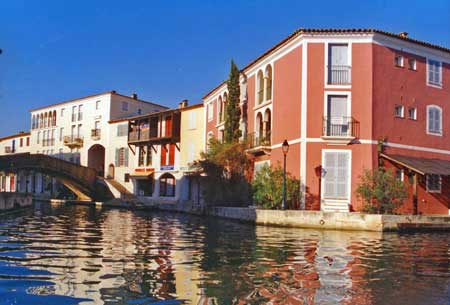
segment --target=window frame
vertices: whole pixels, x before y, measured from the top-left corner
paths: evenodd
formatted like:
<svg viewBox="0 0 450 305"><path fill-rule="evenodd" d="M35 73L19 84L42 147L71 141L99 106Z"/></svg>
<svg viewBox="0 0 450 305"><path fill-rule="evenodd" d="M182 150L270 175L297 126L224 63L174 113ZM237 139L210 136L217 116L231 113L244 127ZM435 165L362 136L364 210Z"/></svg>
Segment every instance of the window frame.
<svg viewBox="0 0 450 305"><path fill-rule="evenodd" d="M404 109L405 109L404 105L400 104L395 104L394 111L394 117L397 118L402 118L406 117L404 115ZM398 116L397 112L397 108L400 107L401 107L401 112Z"/></svg>
<svg viewBox="0 0 450 305"><path fill-rule="evenodd" d="M408 119L416 121L417 119L417 107L408 107ZM414 110L414 115L415 116L411 117L410 113L411 115L410 111L413 110Z"/></svg>
<svg viewBox="0 0 450 305"><path fill-rule="evenodd" d="M404 56L400 54L396 53L394 59L394 63L396 67L404 68ZM397 62L397 59L400 59L400 63Z"/></svg>
<svg viewBox="0 0 450 305"><path fill-rule="evenodd" d="M441 193L442 191L442 176L440 175L426 175L426 189L428 193ZM438 181L438 188L434 189L431 189L430 186L430 182L431 184L430 178L433 176L437 176L439 180Z"/></svg>
<svg viewBox="0 0 450 305"><path fill-rule="evenodd" d="M443 115L442 108L436 105L427 105L426 110L426 133L429 135L439 136L443 136L443 124L442 119L443 121ZM439 132L431 131L430 132L429 125L430 118L429 114L429 110L432 109L432 108L438 110L440 115L440 128Z"/></svg>
<svg viewBox="0 0 450 305"><path fill-rule="evenodd" d="M427 85L433 87L438 88L442 88L443 84L443 80L442 61L430 58L427 58L426 63L426 81ZM439 68L439 82L437 83L433 81L430 81L430 66L434 65L431 63L436 63L438 68ZM435 70L434 73L436 73Z"/></svg>
<svg viewBox="0 0 450 305"><path fill-rule="evenodd" d="M416 58L408 58L408 69L413 71L417 71L417 62ZM413 63L413 66L411 66L411 63Z"/></svg>

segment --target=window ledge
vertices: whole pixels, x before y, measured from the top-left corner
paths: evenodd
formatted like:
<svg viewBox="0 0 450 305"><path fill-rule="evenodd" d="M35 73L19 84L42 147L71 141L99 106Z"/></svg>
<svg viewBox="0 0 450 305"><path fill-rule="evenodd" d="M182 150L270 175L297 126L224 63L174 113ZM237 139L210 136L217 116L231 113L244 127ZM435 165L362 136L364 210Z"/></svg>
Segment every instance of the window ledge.
<svg viewBox="0 0 450 305"><path fill-rule="evenodd" d="M428 131L427 130L427 135L435 136L439 136L442 137L443 135L442 131L441 133L436 133Z"/></svg>
<svg viewBox="0 0 450 305"><path fill-rule="evenodd" d="M332 145L347 145L351 143L352 141L356 139L355 137L351 136L321 136L322 139Z"/></svg>
<svg viewBox="0 0 450 305"><path fill-rule="evenodd" d="M269 101L265 101L262 103L253 107L253 110L256 110L264 107L268 105L272 104L272 100L267 100Z"/></svg>
<svg viewBox="0 0 450 305"><path fill-rule="evenodd" d="M427 86L439 89L442 89L443 87L442 82L441 84L435 83L431 83L427 82Z"/></svg>

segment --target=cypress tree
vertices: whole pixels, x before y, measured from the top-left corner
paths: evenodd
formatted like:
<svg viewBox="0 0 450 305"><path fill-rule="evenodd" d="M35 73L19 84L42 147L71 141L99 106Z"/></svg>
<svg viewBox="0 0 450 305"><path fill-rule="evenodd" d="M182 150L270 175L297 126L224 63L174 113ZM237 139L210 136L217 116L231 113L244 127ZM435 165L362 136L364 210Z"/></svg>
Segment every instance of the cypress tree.
<svg viewBox="0 0 450 305"><path fill-rule="evenodd" d="M233 143L238 142L241 136L240 123L241 112L240 107L240 88L239 79L240 73L238 68L232 59L231 66L228 81L227 79L228 95L228 100L226 110L226 114L224 131L225 141L227 143Z"/></svg>

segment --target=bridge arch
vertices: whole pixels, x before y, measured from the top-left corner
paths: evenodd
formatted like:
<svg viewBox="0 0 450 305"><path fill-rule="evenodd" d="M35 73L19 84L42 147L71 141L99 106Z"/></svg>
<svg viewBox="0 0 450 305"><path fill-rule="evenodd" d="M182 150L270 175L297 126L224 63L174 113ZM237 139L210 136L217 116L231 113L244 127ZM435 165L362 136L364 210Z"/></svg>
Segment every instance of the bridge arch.
<svg viewBox="0 0 450 305"><path fill-rule="evenodd" d="M79 199L86 200L103 201L114 198L105 183L97 177L97 172L95 169L79 165L63 160L40 154L34 154L25 153L19 154L0 156L0 171L13 172L17 173L22 170L29 170L42 173L53 177L58 181L67 187L79 197Z"/></svg>

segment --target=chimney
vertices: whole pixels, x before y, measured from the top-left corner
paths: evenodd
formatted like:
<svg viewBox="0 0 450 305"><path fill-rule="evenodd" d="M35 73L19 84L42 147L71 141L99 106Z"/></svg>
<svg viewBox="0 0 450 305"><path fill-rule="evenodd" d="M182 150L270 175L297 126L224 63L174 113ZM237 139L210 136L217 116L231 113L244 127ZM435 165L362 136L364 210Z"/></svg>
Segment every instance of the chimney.
<svg viewBox="0 0 450 305"><path fill-rule="evenodd" d="M133 99L137 100L138 97L136 93L132 93L131 96Z"/></svg>
<svg viewBox="0 0 450 305"><path fill-rule="evenodd" d="M400 32L399 35L401 38L407 38L408 37L408 33L406 32Z"/></svg>
<svg viewBox="0 0 450 305"><path fill-rule="evenodd" d="M180 102L178 107L179 109L184 108L188 106L188 101L189 100L185 99Z"/></svg>

